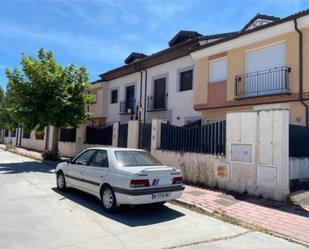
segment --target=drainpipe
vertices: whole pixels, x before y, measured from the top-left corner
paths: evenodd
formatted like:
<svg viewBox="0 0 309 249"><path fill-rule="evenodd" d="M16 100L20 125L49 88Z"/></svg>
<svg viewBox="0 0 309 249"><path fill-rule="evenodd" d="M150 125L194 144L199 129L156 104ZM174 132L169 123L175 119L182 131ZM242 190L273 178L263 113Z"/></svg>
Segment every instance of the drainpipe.
<svg viewBox="0 0 309 249"><path fill-rule="evenodd" d="M139 129L138 145L140 148L141 142L141 118L142 110L141 112L142 104L142 95L143 79L143 72L141 71L139 71L140 75L140 93L138 113Z"/></svg>
<svg viewBox="0 0 309 249"><path fill-rule="evenodd" d="M295 17L294 22L294 26L299 35L299 78L299 99L300 103L305 107L305 117L306 127L309 127L309 118L308 114L309 109L308 105L304 102L304 98L303 93L304 93L303 88L303 35L301 31L299 29L297 24L297 20Z"/></svg>
<svg viewBox="0 0 309 249"><path fill-rule="evenodd" d="M140 123L141 120L141 116L142 100L142 95L143 79L143 72L141 71L139 71L140 75L140 94L139 107L138 114L139 112L138 119Z"/></svg>
<svg viewBox="0 0 309 249"><path fill-rule="evenodd" d="M145 125L146 121L146 106L147 90L147 80L148 72L147 70L143 70L145 73L145 84L144 99L144 111L143 109L144 113L144 118L143 122Z"/></svg>

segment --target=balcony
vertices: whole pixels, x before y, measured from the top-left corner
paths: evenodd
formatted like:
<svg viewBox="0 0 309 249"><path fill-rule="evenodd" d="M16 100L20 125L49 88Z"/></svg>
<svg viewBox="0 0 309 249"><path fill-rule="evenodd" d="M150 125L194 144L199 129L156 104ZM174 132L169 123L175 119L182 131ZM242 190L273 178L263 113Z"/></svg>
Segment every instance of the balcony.
<svg viewBox="0 0 309 249"><path fill-rule="evenodd" d="M284 94L289 93L289 73L291 72L291 68L285 67L278 67L270 69L256 72L249 73L244 75L239 75L235 77L235 98L237 99L242 98L246 98L264 96L271 95Z"/></svg>
<svg viewBox="0 0 309 249"><path fill-rule="evenodd" d="M136 109L135 104L135 100L130 102L125 100L121 101L120 100L119 113L120 115L124 115L135 114Z"/></svg>
<svg viewBox="0 0 309 249"><path fill-rule="evenodd" d="M147 99L147 111L149 112L158 111L162 111L167 110L167 99L168 95L166 94L164 97L156 98L153 96L148 96Z"/></svg>

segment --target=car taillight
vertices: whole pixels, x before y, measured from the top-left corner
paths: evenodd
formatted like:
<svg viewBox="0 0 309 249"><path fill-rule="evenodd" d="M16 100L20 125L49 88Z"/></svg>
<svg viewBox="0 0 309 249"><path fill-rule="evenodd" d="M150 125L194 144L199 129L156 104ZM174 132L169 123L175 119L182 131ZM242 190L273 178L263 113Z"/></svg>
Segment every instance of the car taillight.
<svg viewBox="0 0 309 249"><path fill-rule="evenodd" d="M182 177L174 177L172 183L173 184L182 184L183 182L183 181Z"/></svg>
<svg viewBox="0 0 309 249"><path fill-rule="evenodd" d="M131 180L130 185L130 187L134 188L139 187L149 187L150 185L149 180L147 179L134 179L136 180Z"/></svg>

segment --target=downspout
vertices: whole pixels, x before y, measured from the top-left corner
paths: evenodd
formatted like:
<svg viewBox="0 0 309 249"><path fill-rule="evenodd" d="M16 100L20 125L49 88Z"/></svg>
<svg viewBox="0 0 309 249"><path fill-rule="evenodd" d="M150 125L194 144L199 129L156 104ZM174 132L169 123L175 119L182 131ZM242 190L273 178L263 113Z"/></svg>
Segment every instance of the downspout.
<svg viewBox="0 0 309 249"><path fill-rule="evenodd" d="M145 125L146 121L146 100L147 96L146 98L147 92L147 81L148 71L146 70L142 70L145 71L145 84L144 99L144 108L143 110L144 114L144 118L143 122Z"/></svg>
<svg viewBox="0 0 309 249"><path fill-rule="evenodd" d="M143 72L141 71L139 71L140 75L140 98L139 102L138 119L140 123L141 119L141 112L142 108L141 110L142 106L142 96L143 80Z"/></svg>
<svg viewBox="0 0 309 249"><path fill-rule="evenodd" d="M141 122L142 106L142 95L143 79L143 72L141 71L139 71L140 75L140 93L139 104L138 113L139 129L138 145L140 148L141 142Z"/></svg>
<svg viewBox="0 0 309 249"><path fill-rule="evenodd" d="M304 93L303 88L303 35L301 31L299 29L297 23L297 18L295 18L294 21L294 26L299 35L299 90L299 100L301 104L305 107L305 117L306 127L309 127L309 106L304 102L304 98L303 93Z"/></svg>

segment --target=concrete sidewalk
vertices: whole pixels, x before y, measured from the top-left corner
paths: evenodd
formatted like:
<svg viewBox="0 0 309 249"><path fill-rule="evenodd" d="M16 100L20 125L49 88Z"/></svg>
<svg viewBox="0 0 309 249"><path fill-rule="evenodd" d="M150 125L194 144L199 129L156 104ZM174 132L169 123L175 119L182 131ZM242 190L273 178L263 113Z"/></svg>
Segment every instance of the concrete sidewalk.
<svg viewBox="0 0 309 249"><path fill-rule="evenodd" d="M220 212L245 223L253 225L294 239L302 241L309 245L309 212L301 208L295 207L282 202L267 200L250 196L241 196L237 198L233 196L220 191L199 188L190 186L187 186L181 200L187 203L199 206L209 212Z"/></svg>
<svg viewBox="0 0 309 249"><path fill-rule="evenodd" d="M17 147L12 151L11 152L21 155L37 160L43 160L42 156L42 152L35 151L33 150L20 147ZM67 159L69 159L65 157L61 157L61 160L57 162L51 162L55 164L56 164ZM0 149L6 150L4 149L6 148L5 144L0 144Z"/></svg>

